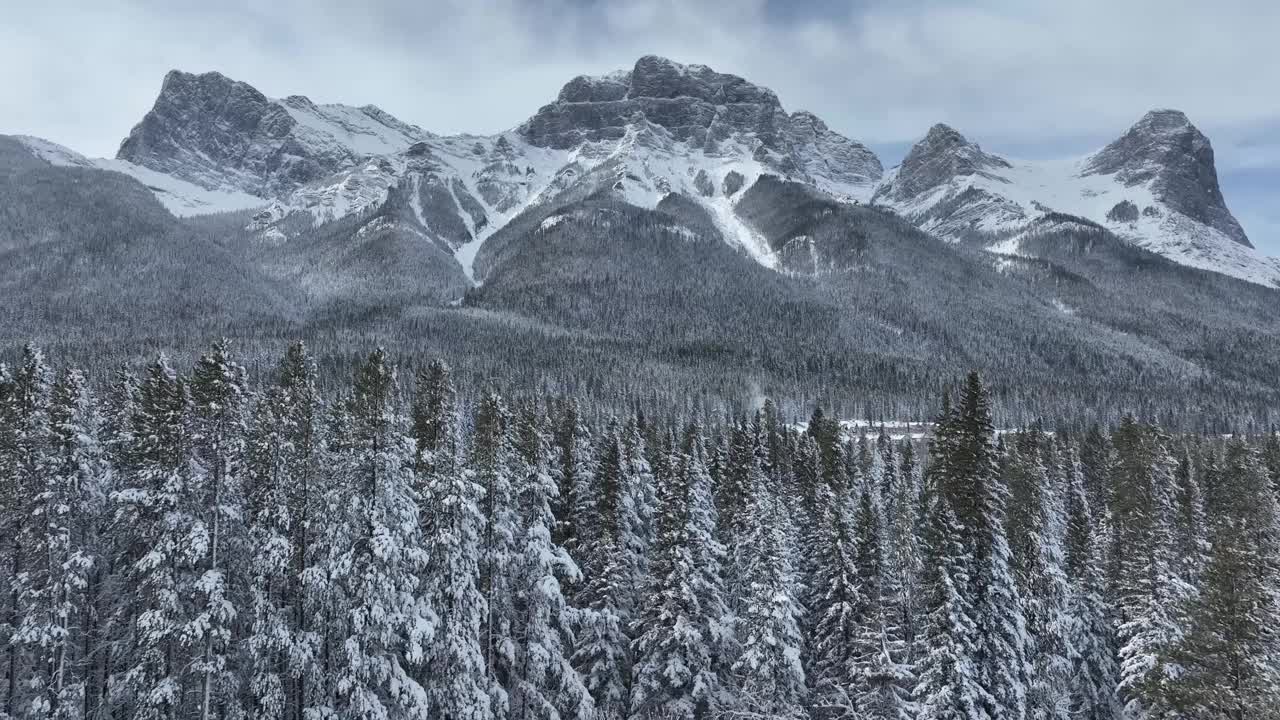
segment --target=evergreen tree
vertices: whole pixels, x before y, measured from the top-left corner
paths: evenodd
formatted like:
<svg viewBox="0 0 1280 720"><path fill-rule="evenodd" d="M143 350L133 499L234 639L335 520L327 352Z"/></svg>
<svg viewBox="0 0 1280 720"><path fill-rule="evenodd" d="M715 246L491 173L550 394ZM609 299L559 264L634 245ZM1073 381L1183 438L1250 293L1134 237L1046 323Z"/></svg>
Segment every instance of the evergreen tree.
<svg viewBox="0 0 1280 720"><path fill-rule="evenodd" d="M890 583L893 578L886 572L882 542L880 508L874 498L878 487L869 481L862 484L856 511L855 530L855 565L863 602L854 608L858 631L854 644L854 661L856 670L855 703L861 717L889 720L904 720L911 712L910 689L915 682L908 667L901 662L907 652L898 622L900 615L897 608L899 589Z"/></svg>
<svg viewBox="0 0 1280 720"><path fill-rule="evenodd" d="M1072 715L1083 720L1115 720L1119 715L1116 690L1119 681L1116 663L1110 613L1104 598L1105 587L1103 562L1104 538L1098 533L1082 464L1074 453L1069 451L1067 462L1065 568L1069 584L1068 616L1071 622L1068 640L1073 665L1068 690Z"/></svg>
<svg viewBox="0 0 1280 720"><path fill-rule="evenodd" d="M1183 615L1189 592L1178 571L1174 528L1175 512L1173 493L1175 464L1163 436L1126 417L1116 431L1114 439L1117 461L1113 468L1111 594L1118 607L1117 629L1121 667L1119 693L1128 717L1168 717L1174 712L1169 701L1169 684L1178 671L1169 662L1170 652L1179 644L1185 631Z"/></svg>
<svg viewBox="0 0 1280 720"><path fill-rule="evenodd" d="M1214 515L1212 551L1203 575L1204 589L1192 601L1190 628L1172 657L1179 670L1171 690L1172 704L1189 718L1273 718L1280 705L1280 638L1275 630L1280 626L1280 514L1259 452L1235 438L1227 449L1221 484L1215 490L1222 513Z"/></svg>
<svg viewBox="0 0 1280 720"><path fill-rule="evenodd" d="M710 475L707 469L702 428L696 423L687 428L683 442L679 468L688 491L689 513L689 542L693 561L692 590L697 601L698 614L696 621L708 646L711 662L695 678L695 695L698 705L711 713L732 703L732 689L726 682L733 659L737 654L737 639L734 633L734 618L727 602L724 581L724 568L727 551L714 535L718 520L713 499Z"/></svg>
<svg viewBox="0 0 1280 720"><path fill-rule="evenodd" d="M516 649L513 637L517 612L512 582L519 551L516 546L520 531L513 480L515 461L507 409L500 396L491 390L482 400L475 414L474 433L469 463L483 492L481 507L482 525L480 563L480 589L487 611L482 632L482 645L489 674L493 680L491 705L496 716L505 717L511 710L509 691L512 686Z"/></svg>
<svg viewBox="0 0 1280 720"><path fill-rule="evenodd" d="M413 442L402 434L394 408L395 374L384 352L377 349L358 370L348 408L351 435L336 463L340 480L329 494L326 571L342 613L328 619L341 643L331 671L335 677L331 711L341 718L372 720L390 717L430 718L427 697L410 668L424 661L427 644L432 641L437 619L421 594L420 580L429 558L422 545L418 500L413 489Z"/></svg>
<svg viewBox="0 0 1280 720"><path fill-rule="evenodd" d="M749 585L743 610L742 652L733 667L739 693L730 715L739 717L804 718L807 704L807 689L801 661L803 641L798 621L802 610L796 600L784 530L784 518L775 487L768 483L758 462L753 462L749 477L751 532L745 540L749 550L743 567L744 579Z"/></svg>
<svg viewBox="0 0 1280 720"><path fill-rule="evenodd" d="M718 712L732 698L723 681L733 646L732 622L722 589L723 548L715 539L716 518L700 427L691 424L679 449L662 463L660 512L657 518L658 532L650 565L652 584L650 604L638 627L639 633L634 645L635 664L630 713L633 718L695 718Z"/></svg>
<svg viewBox="0 0 1280 720"><path fill-rule="evenodd" d="M244 370L231 359L227 341L222 340L197 362L190 385L192 420L191 438L193 453L186 502L192 504L190 514L193 520L188 549L194 573L192 587L195 604L182 631L185 642L199 649L191 671L199 676L199 717L207 720L216 713L220 716L236 715L238 675L231 646L233 626L239 612L230 577L235 571L228 562L243 534L243 510L242 479L246 440L246 392Z"/></svg>
<svg viewBox="0 0 1280 720"><path fill-rule="evenodd" d="M924 546L926 550L925 603L928 613L924 635L926 651L919 664L919 680L914 692L918 705L918 720L995 720L987 710L994 702L982 684L976 659L978 630L972 616L973 611L962 590L969 585L967 566L971 561L963 542L964 529L950 509L946 493L938 488L928 493L929 505Z"/></svg>
<svg viewBox="0 0 1280 720"><path fill-rule="evenodd" d="M1028 654L1033 660L1033 670L1028 695L1028 716L1036 720L1065 719L1069 716L1068 680L1072 671L1068 644L1067 583L1062 554L1061 498L1046 466L1046 459L1056 463L1049 439L1036 426L1017 437L1005 456L1003 467L1004 482L1010 489L1010 506L1005 521L1010 539L1012 566L1023 605L1027 631Z"/></svg>
<svg viewBox="0 0 1280 720"><path fill-rule="evenodd" d="M426 594L439 619L435 637L429 645L420 676L434 716L447 720L487 720L494 717L489 703L495 694L485 662L482 633L487 616L487 604L480 587L481 531L484 521L479 507L483 492L460 457L455 393L448 368L442 361L434 361L418 378L413 414L413 431L417 451L418 479L423 501L422 519L428 556L427 571L422 579Z"/></svg>
<svg viewBox="0 0 1280 720"><path fill-rule="evenodd" d="M689 476L680 469L685 462L677 457L660 462L658 475L660 502L656 518L657 532L650 563L650 600L645 613L637 624L638 636L634 643L635 666L629 712L630 717L644 720L669 719L689 720L703 715L707 711L705 678L712 668L712 653L699 620L698 600L694 587L695 561L691 538L692 533Z"/></svg>
<svg viewBox="0 0 1280 720"><path fill-rule="evenodd" d="M810 610L814 618L808 638L809 675L813 715L817 718L851 717L855 712L854 695L859 676L855 652L860 626L859 614L865 603L856 560L857 546L847 494L827 493L821 517L822 534L815 548L815 576L825 579Z"/></svg>
<svg viewBox="0 0 1280 720"><path fill-rule="evenodd" d="M246 501L249 530L246 554L252 558L246 571L251 589L252 614L245 643L252 665L249 692L249 712L259 718L300 720L315 703L316 689L322 682L319 660L324 630L312 627L311 619L323 609L314 599L325 596L316 527L323 516L326 489L322 469L322 445L317 424L318 403L313 362L302 343L293 343L279 364L276 383L259 400L246 453Z"/></svg>
<svg viewBox="0 0 1280 720"><path fill-rule="evenodd" d="M136 589L138 604L127 662L120 680L132 692L133 716L139 720L158 720L176 717L184 701L184 671L190 661L182 636L190 608L186 603L192 595L192 530L197 524L189 512L191 439L186 420L189 403L187 388L162 355L149 366L139 394L138 415L132 422L135 439L132 474L124 479L114 498L120 509L118 524L133 529L126 586Z"/></svg>
<svg viewBox="0 0 1280 720"><path fill-rule="evenodd" d="M1021 598L1013 575L1004 519L1007 492L998 478L996 448L988 394L976 372L969 375L957 406L939 422L938 441L940 487L960 523L965 551L970 557L968 584L962 589L977 631L974 661L986 694L984 712L993 717L1019 720L1025 716L1029 668L1026 653L1027 636Z"/></svg>
<svg viewBox="0 0 1280 720"><path fill-rule="evenodd" d="M98 441L98 417L82 376L73 370L63 373L53 390L48 415L49 444L40 470L44 483L32 501L27 550L31 560L23 574L14 581L22 589L18 599L24 613L13 642L25 650L31 664L27 687L30 697L23 714L31 717L76 718L84 716L85 677L89 664L89 648L84 645L83 607L89 602L87 594L96 559L98 532L106 509L105 494L110 475Z"/></svg>
<svg viewBox="0 0 1280 720"><path fill-rule="evenodd" d="M555 504L556 524L554 538L555 543L567 549L574 558L578 557L580 537L590 537L589 530L578 525L588 519L590 497L581 497L589 491L592 474L590 464L592 449L590 435L581 419L578 403L572 399L564 403L555 434L556 457L550 469L558 487L558 493Z"/></svg>
<svg viewBox="0 0 1280 720"><path fill-rule="evenodd" d="M511 564L514 613L511 631L513 645L510 686L510 719L515 720L555 720L591 717L593 709L592 697L569 660L573 646L571 609L565 599L559 578L578 581L579 571L567 552L552 541L552 530L555 523L552 505L558 489L546 468L546 444L537 425L536 416L530 413L523 420L518 431L519 470L516 474L515 491L520 511L518 536L514 544L517 553Z"/></svg>
<svg viewBox="0 0 1280 720"><path fill-rule="evenodd" d="M47 539L48 525L39 498L49 490L45 479L50 463L50 421L51 377L41 351L30 344L24 348L22 361L10 378L4 378L3 405L0 409L4 432L0 439L0 473L5 484L0 491L3 508L0 512L0 541L4 546L6 571L4 585L0 587L6 597L5 614L0 633L5 645L4 656L5 693L2 706L4 715L11 717L41 712L45 707L47 694L39 680L33 690L25 681L33 671L24 663L22 627L29 613L38 610L28 606L32 602L30 585L39 583L33 576L43 558L34 554L39 542Z"/></svg>

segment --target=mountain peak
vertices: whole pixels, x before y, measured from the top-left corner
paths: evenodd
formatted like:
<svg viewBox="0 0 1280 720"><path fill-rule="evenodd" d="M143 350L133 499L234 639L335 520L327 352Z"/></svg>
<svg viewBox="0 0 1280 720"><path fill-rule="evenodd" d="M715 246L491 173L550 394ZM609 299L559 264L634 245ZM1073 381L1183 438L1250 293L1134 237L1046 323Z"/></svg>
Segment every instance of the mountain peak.
<svg viewBox="0 0 1280 720"><path fill-rule="evenodd" d="M1132 128L1148 131L1163 132L1183 130L1197 131L1184 112L1174 109L1155 109L1148 111Z"/></svg>
<svg viewBox="0 0 1280 720"><path fill-rule="evenodd" d="M1000 179L994 171L1011 167L1007 160L996 155L984 152L978 144L971 141L949 125L938 123L931 127L924 137L913 146L897 170L896 177L877 193L896 201L906 201L919 196L958 177L977 175Z"/></svg>
<svg viewBox="0 0 1280 720"><path fill-rule="evenodd" d="M879 179L883 171L877 158L865 147L837 134L811 113L787 114L774 92L736 75L719 72L705 65L680 63L658 55L641 56L630 69L599 76L577 76L564 85L555 102L546 105L518 129L521 135L534 146L563 150L589 143L617 142L639 128L665 142L683 143L690 149L718 155L724 143L738 144L739 150L781 175L797 174L820 183L826 181L841 194L850 194L852 186L865 186Z"/></svg>
<svg viewBox="0 0 1280 720"><path fill-rule="evenodd" d="M934 143L943 143L951 145L967 145L971 143L959 132L950 126L944 123L936 123L927 132L923 142Z"/></svg>
<svg viewBox="0 0 1280 720"><path fill-rule="evenodd" d="M159 94L152 108L134 128L120 146L116 158L174 176L208 189L216 189L222 185L228 170L235 174L255 174L255 168L266 165L270 159L254 155L254 138L284 139L297 123L282 106L274 102L250 85L215 72L197 74L174 70L166 74ZM318 171L302 173L310 179L318 175ZM256 194L261 188L241 187Z"/></svg>
<svg viewBox="0 0 1280 720"><path fill-rule="evenodd" d="M1235 242L1252 247L1243 229L1227 209L1218 181L1214 153L1210 141L1180 110L1158 109L1148 112L1119 138L1085 160L1083 175L1112 175L1129 187L1148 185L1154 197L1176 211L1221 232Z"/></svg>

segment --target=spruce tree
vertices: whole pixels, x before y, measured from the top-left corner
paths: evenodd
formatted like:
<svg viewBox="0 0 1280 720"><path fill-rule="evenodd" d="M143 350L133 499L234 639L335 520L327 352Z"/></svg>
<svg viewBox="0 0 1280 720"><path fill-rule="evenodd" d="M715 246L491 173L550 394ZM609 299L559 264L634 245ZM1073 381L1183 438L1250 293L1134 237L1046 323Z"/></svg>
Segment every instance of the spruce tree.
<svg viewBox="0 0 1280 720"><path fill-rule="evenodd" d="M774 485L768 482L757 459L749 472L749 498L750 532L744 540L749 550L742 568L743 580L749 584L742 613L741 653L733 667L738 693L729 715L735 717L803 718L806 714L807 688L801 660L803 640L799 624L801 609L795 595L792 570L789 565L782 506ZM764 456L757 447L756 458Z"/></svg>
<svg viewBox="0 0 1280 720"><path fill-rule="evenodd" d="M25 612L13 641L25 651L30 663L27 706L21 714L32 717L77 718L84 716L84 693L91 649L86 644L83 608L88 605L90 584L97 560L99 534L106 509L106 492L109 473L98 439L98 416L81 374L67 370L53 389L48 415L49 438L41 468L43 486L31 502L30 531L25 534L30 562L15 582L21 589L19 603Z"/></svg>
<svg viewBox="0 0 1280 720"><path fill-rule="evenodd" d="M1280 638L1275 630L1280 626L1280 513L1258 450L1235 438L1229 444L1215 503L1222 512L1213 516L1212 551L1203 573L1203 590L1191 601L1190 628L1172 655L1179 672L1171 684L1172 705L1187 717L1272 718L1280 705Z"/></svg>
<svg viewBox="0 0 1280 720"><path fill-rule="evenodd" d="M1019 434L1005 455L1003 465L1003 481L1009 488L1009 510L1006 515L1006 525L1010 540L1012 567L1023 604L1027 630L1027 650L1034 663L1028 692L1028 716L1040 720L1067 720L1070 704L1066 689L1070 673L1067 603L1067 583L1062 554L1062 513L1061 498L1047 465L1057 463L1049 439L1036 425L1029 430Z"/></svg>
<svg viewBox="0 0 1280 720"><path fill-rule="evenodd" d="M439 618L435 637L428 647L419 675L434 716L450 720L487 720L493 716L490 704L495 692L485 662L482 632L487 618L487 602L480 589L481 529L485 521L479 509L483 491L463 463L460 453L455 393L448 367L441 361L435 361L418 376L413 413L413 433L416 444L417 483L421 491L423 533L429 559L422 580L424 592Z"/></svg>
<svg viewBox="0 0 1280 720"><path fill-rule="evenodd" d="M197 523L190 513L191 439L186 419L190 402L186 385L172 369L163 354L149 366L139 394L138 413L132 423L135 440L132 472L113 496L120 509L119 524L132 529L129 569L124 582L137 591L137 609L125 667L121 679L132 695L132 716L141 720L158 720L176 717L184 701L184 671L192 660L183 642L183 630L189 618L193 573L191 532Z"/></svg>
<svg viewBox="0 0 1280 720"><path fill-rule="evenodd" d="M191 670L199 676L199 718L207 720L215 714L222 716L238 714L237 670L231 641L240 599L234 591L233 578L241 569L230 565L234 550L243 550L243 481L246 438L247 389L244 370L231 358L228 341L222 339L198 361L190 382L193 462L187 490L193 522L189 550L195 576L192 584L195 604L183 630L184 641L198 648Z"/></svg>
<svg viewBox="0 0 1280 720"><path fill-rule="evenodd" d="M249 530L246 552L252 559L246 571L250 583L252 612L245 641L253 668L249 683L250 713L257 717L302 719L315 703L322 682L321 651L332 644L322 639L327 629L313 625L312 618L322 614L327 591L317 530L323 518L327 487L319 420L320 402L317 394L314 362L302 342L292 343L279 363L275 382L258 400L246 453L246 501Z"/></svg>
<svg viewBox="0 0 1280 720"><path fill-rule="evenodd" d="M889 720L902 720L910 716L911 709L910 692L914 679L909 669L902 661L906 653L905 643L902 638L897 605L900 600L898 586L890 584L894 578L886 572L882 539L880 508L874 498L879 487L868 480L860 489L854 524L855 564L863 602L854 608L859 630L854 640L855 686L855 705L862 717Z"/></svg>
<svg viewBox="0 0 1280 720"><path fill-rule="evenodd" d="M1111 595L1118 609L1117 626L1121 675L1118 689L1126 713L1132 716L1158 717L1171 713L1169 686L1178 669L1170 664L1170 652L1180 643L1185 630L1183 613L1190 589L1181 579L1176 552L1174 485L1175 464L1163 435L1126 417L1116 431L1114 441L1116 456L1112 480Z"/></svg>
<svg viewBox="0 0 1280 720"><path fill-rule="evenodd" d="M995 720L987 709L995 701L984 688L977 663L978 629L973 618L973 609L966 599L964 590L969 584L968 565L972 560L964 545L964 529L950 509L947 494L937 488L928 493L929 507L926 515L924 592L927 620L924 631L926 651L919 664L919 680L913 694L918 705L918 720Z"/></svg>
<svg viewBox="0 0 1280 720"><path fill-rule="evenodd" d="M1068 609L1070 624L1068 639L1072 669L1068 688L1071 714L1083 720L1114 720L1120 715L1116 692L1119 679L1115 656L1116 652L1111 625L1111 613L1105 601L1104 538L1093 515L1088 486L1082 464L1073 451L1069 449L1067 459L1065 570L1069 582Z"/></svg>
<svg viewBox="0 0 1280 720"><path fill-rule="evenodd" d="M628 717L645 720L668 719L690 720L705 711L703 679L712 668L712 652L699 621L699 608L694 586L695 562L691 537L691 504L689 476L681 470L685 460L674 457L658 463L659 503L656 519L657 531L650 562L651 583L646 611L636 624L637 636L634 645L635 664Z"/></svg>
<svg viewBox="0 0 1280 720"><path fill-rule="evenodd" d="M51 393L51 373L40 350L27 344L19 365L5 383L0 418L3 435L0 439L0 467L5 485L1 490L0 540L5 546L6 570L1 590L5 596L5 614L0 629L0 637L5 643L4 656L5 694L0 708L10 717L42 712L46 698L38 680L35 689L27 681L31 676L22 648L21 628L32 609L29 584L38 584L33 575L42 559L33 553L48 531L38 498L47 491L46 475L51 461L50 407Z"/></svg>
<svg viewBox="0 0 1280 720"><path fill-rule="evenodd" d="M946 443L940 441L939 450L946 455L939 465L947 497L962 527L965 550L971 559L968 584L964 591L977 630L975 663L986 694L984 711L993 717L1019 720L1025 716L1029 668L1026 652L1027 635L1021 597L1013 574L1011 553L1005 529L1005 503L1008 494L999 477L989 396L977 373L970 373L952 416L945 421Z"/></svg>
<svg viewBox="0 0 1280 720"><path fill-rule="evenodd" d="M350 434L336 461L339 480L330 492L326 509L329 520L325 564L339 612L329 618L340 644L330 672L334 675L332 708L318 710L350 718L372 719L388 717L428 718L431 712L425 693L411 669L425 660L426 646L432 641L437 619L421 592L421 577L428 561L421 537L418 499L413 489L413 441L404 435L394 407L396 376L383 350L376 350L357 371L348 409Z"/></svg>
<svg viewBox="0 0 1280 720"><path fill-rule="evenodd" d="M510 587L514 609L511 626L512 650L509 717L513 720L566 720L591 717L593 712L592 697L571 662L573 639L571 632L572 612L562 591L561 578L576 582L580 572L564 548L554 544L552 533L555 521L551 504L559 489L547 470L547 448L534 413L526 413L517 431L517 468L514 479L514 491L519 509L517 536L513 545L516 554L512 558Z"/></svg>
<svg viewBox="0 0 1280 720"><path fill-rule="evenodd" d="M822 579L810 610L813 617L807 643L811 705L814 718L850 717L855 711L855 689L859 679L856 651L856 641L861 630L859 614L865 603L856 560L857 546L847 491L825 493L821 520L821 531L815 550L814 576Z"/></svg>
<svg viewBox="0 0 1280 720"><path fill-rule="evenodd" d="M512 583L518 554L519 521L512 475L516 467L508 412L502 398L491 390L481 401L475 415L473 440L468 464L475 474L475 480L482 489L481 516L480 590L485 602L486 614L482 631L482 645L491 682L491 705L495 714L504 718L511 710L509 692L513 678L516 649L513 638L517 613Z"/></svg>

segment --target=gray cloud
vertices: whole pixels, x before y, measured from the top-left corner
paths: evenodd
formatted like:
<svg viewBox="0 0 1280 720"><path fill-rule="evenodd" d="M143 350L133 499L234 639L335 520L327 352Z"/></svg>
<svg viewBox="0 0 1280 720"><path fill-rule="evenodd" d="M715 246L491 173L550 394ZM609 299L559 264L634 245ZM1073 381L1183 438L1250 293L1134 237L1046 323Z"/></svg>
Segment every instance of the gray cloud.
<svg viewBox="0 0 1280 720"><path fill-rule="evenodd" d="M739 74L775 89L789 109L809 109L849 136L885 147L911 141L936 121L946 121L993 149L1017 148L1031 154L1080 153L1118 134L1151 107L1178 107L1211 136L1226 168L1280 167L1280 95L1273 88L1280 71L1280 53L1274 52L1274 29L1280 26L1280 5L1266 0L1127 0L1025 1L1013 0L810 2L691 0L393 0L363 4L323 0L193 2L146 0L73 1L2 0L6 22L0 26L0 131L38 134L92 155L108 155L150 105L165 71L175 67L195 71L216 69L276 96L300 93L319 101L378 104L396 115L436 132L490 132L514 126L547 101L573 75L628 67L640 54L657 53Z"/></svg>

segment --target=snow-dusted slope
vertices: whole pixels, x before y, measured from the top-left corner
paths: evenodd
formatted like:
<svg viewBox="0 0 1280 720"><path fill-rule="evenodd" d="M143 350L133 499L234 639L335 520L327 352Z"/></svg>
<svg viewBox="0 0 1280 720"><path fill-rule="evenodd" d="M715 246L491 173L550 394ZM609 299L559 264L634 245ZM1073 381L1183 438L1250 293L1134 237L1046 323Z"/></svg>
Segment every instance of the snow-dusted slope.
<svg viewBox="0 0 1280 720"><path fill-rule="evenodd" d="M1218 186L1210 143L1180 112L1163 110L1150 112L1118 140L1086 157L1053 161L1023 161L991 154L945 125L935 126L910 152L901 165L887 172L872 200L890 207L925 229L950 239L978 239L990 242L992 251L1019 254L1019 234L1037 219L1055 211L1095 221L1120 236L1182 264L1226 274L1268 286L1280 286L1280 262L1255 250L1226 207Z"/></svg>
<svg viewBox="0 0 1280 720"><path fill-rule="evenodd" d="M176 216L186 216L249 209L262 206L267 203L263 198L233 190L210 190L173 176L119 159L88 158L59 144L40 138L28 136L16 136L33 154L51 164L59 166L74 166L115 171L134 177L152 191L166 208Z"/></svg>
<svg viewBox="0 0 1280 720"><path fill-rule="evenodd" d="M154 107L123 142L117 159L92 163L132 174L153 189L170 208L180 214L261 206L249 226L266 242L283 243L305 228L390 204L398 209L377 219L381 226L419 235L453 253L468 277L474 278L474 260L485 239L529 207L607 194L652 209L669 193L683 193L705 207L725 238L767 266L777 264L767 244L733 212L738 197L764 173L803 181L840 199L866 200L883 172L879 161L869 149L832 131L812 113L786 113L773 92L733 76L648 55L629 70L569 81L556 99L515 130L493 136L436 136L371 106L319 105L300 95L272 100L248 85L212 72L198 75L175 71L167 75Z"/></svg>
<svg viewBox="0 0 1280 720"><path fill-rule="evenodd" d="M1026 162L989 154L946 125L935 126L898 167L885 174L874 152L835 132L809 112L786 113L773 91L709 68L646 55L629 70L575 78L519 128L493 136L437 136L374 107L316 103L298 95L272 100L248 85L217 74L168 73L154 107L125 139L115 160L87 160L54 145L38 151L54 163L85 163L134 175L178 215L260 207L249 225L265 242L282 243L317 224L384 207L379 226L419 236L454 255L466 275L476 281L474 260L488 237L529 208L605 194L652 209L669 193L681 193L703 206L726 240L768 267L779 265L771 249L734 210L740 196L763 174L807 184L840 201L872 202L895 209L923 228L953 240L975 236L1016 253L1019 233L1038 218L1055 211L1085 217L1140 245L1182 263L1269 285L1280 285L1280 263L1255 251L1221 199L1209 143L1180 112L1151 112L1113 144L1084 158L1053 162Z"/></svg>

